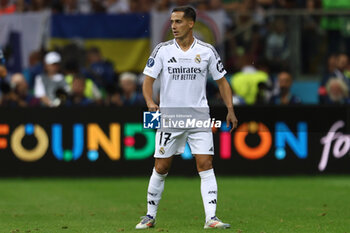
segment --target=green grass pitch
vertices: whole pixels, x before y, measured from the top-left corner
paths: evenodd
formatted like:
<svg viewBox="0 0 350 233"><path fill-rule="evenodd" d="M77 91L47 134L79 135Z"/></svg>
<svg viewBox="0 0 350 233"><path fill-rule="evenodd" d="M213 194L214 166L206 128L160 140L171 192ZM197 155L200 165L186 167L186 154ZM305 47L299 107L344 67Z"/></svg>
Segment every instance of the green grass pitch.
<svg viewBox="0 0 350 233"><path fill-rule="evenodd" d="M8 233L15 232L71 233L89 232L93 233L114 232L143 232L134 228L140 217L145 214L146 206L146 191L148 183L148 177L143 178L102 178L64 179L58 178L0 179L0 232ZM219 231L243 233L248 232L279 232L283 233L294 232L311 233L318 232L350 232L350 176L320 176L316 177L218 177L219 192L217 216L232 225L231 229L214 231ZM156 227L145 232L158 232L189 233L211 231L203 229L204 219L204 214L200 192L200 179L196 177L170 177L166 181L162 200L159 208Z"/></svg>

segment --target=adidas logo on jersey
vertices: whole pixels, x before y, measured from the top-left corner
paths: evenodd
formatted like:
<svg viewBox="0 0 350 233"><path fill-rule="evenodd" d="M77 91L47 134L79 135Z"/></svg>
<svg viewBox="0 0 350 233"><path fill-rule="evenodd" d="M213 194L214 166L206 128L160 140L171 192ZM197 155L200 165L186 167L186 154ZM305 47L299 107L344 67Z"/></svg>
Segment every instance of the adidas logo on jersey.
<svg viewBox="0 0 350 233"><path fill-rule="evenodd" d="M170 63L177 63L176 59L173 57L167 62Z"/></svg>

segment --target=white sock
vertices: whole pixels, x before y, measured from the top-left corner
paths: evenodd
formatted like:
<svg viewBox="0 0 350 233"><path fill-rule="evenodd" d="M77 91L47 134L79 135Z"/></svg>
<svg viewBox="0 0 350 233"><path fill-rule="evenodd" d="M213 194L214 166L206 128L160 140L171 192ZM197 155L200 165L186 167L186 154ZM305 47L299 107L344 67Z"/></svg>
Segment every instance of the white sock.
<svg viewBox="0 0 350 233"><path fill-rule="evenodd" d="M214 172L214 170L212 169L200 172L199 173L199 174L201 178L201 193L206 217L206 221L208 221L213 217L214 217L216 212L217 194L217 184Z"/></svg>
<svg viewBox="0 0 350 233"><path fill-rule="evenodd" d="M155 168L154 167L149 183L147 197L147 215L151 215L154 219L156 217L158 205L160 200L161 200L162 193L164 189L164 182L167 175L168 174L160 174L156 172Z"/></svg>

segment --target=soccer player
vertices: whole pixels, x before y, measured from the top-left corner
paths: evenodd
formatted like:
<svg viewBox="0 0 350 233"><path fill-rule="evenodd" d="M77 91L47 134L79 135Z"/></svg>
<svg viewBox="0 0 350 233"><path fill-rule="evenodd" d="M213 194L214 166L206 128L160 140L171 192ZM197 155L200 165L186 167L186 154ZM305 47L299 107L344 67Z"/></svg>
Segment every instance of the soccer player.
<svg viewBox="0 0 350 233"><path fill-rule="evenodd" d="M174 8L171 15L171 28L175 39L159 44L154 50L150 57L144 70L145 78L143 85L143 92L149 111L155 111L159 109L163 115L163 109L172 108L185 109L189 111L194 108L205 109L209 118L209 109L206 97L206 79L209 72L218 85L222 97L228 110L226 119L228 126L232 123L232 130L236 127L238 122L233 109L231 88L224 77L226 73L218 54L212 46L197 39L193 35L193 29L196 18L196 13L194 9L188 6ZM204 228L229 228L231 224L223 223L216 215L217 193L217 184L212 164L213 154L213 143L212 132L199 129L184 129L172 132L161 129L156 132L155 165L149 182L147 198L147 213L136 226L136 229L146 229L154 226L158 207L164 187L164 182L169 170L174 155L183 153L187 141L196 160L197 169L201 179L201 192L206 218ZM161 83L160 96L160 105L155 104L152 98L152 84L158 77Z"/></svg>

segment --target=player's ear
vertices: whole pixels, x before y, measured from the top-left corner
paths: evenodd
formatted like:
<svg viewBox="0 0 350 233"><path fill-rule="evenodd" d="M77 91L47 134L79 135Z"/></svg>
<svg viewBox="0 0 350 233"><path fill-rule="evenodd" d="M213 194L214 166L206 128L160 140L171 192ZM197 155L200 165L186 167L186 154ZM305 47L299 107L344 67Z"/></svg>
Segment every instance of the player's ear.
<svg viewBox="0 0 350 233"><path fill-rule="evenodd" d="M194 21L193 20L189 20L189 27L192 29L194 26Z"/></svg>

